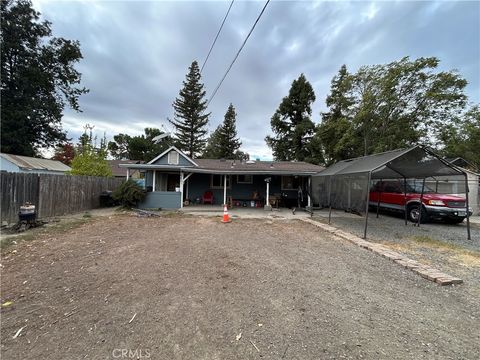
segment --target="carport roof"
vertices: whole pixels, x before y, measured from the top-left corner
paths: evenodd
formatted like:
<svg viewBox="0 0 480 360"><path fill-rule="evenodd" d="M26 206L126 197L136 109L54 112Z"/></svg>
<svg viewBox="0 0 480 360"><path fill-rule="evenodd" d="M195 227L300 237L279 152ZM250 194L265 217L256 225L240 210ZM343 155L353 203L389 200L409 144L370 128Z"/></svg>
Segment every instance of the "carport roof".
<svg viewBox="0 0 480 360"><path fill-rule="evenodd" d="M340 161L314 176L319 176L358 175L371 173L371 179L406 178L423 178L465 174L460 169L444 160L431 151L424 147L418 145L411 148L397 150L356 158Z"/></svg>

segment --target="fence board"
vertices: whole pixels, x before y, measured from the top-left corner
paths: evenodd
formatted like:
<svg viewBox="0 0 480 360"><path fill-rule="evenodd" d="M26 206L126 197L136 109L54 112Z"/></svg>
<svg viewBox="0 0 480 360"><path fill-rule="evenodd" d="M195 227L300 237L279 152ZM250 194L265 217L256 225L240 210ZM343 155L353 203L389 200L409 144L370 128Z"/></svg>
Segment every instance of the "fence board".
<svg viewBox="0 0 480 360"><path fill-rule="evenodd" d="M124 179L112 178L84 176L37 174L15 173L0 172L1 197L0 202L0 215L1 221L11 223L17 221L19 208L24 202L30 202L36 205L38 217L43 218L68 214L91 209L101 206L99 197L102 192L106 190L114 190Z"/></svg>

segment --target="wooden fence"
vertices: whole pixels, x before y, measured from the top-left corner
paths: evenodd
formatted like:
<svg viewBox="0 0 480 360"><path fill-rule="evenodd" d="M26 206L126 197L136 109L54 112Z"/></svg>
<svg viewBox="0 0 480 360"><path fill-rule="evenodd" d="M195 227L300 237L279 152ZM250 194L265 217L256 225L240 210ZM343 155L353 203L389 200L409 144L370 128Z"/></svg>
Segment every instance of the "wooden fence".
<svg viewBox="0 0 480 360"><path fill-rule="evenodd" d="M0 204L0 217L2 222L12 223L18 221L18 215L19 207L26 202L30 202L36 205L37 213L37 217L43 218L68 214L78 212L95 208L100 206L100 194L106 190L114 190L124 179L101 177L61 175L14 173L0 172L1 195Z"/></svg>

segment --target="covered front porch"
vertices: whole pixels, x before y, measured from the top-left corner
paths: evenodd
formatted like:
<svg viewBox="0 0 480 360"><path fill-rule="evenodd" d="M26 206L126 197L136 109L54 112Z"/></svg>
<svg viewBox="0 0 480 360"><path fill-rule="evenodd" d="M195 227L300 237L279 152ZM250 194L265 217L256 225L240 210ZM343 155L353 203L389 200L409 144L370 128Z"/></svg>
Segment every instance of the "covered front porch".
<svg viewBox="0 0 480 360"><path fill-rule="evenodd" d="M145 200L138 207L145 209L178 209L187 208L208 209L226 204L231 208L252 208L265 209L311 207L310 190L310 176L292 175L248 174L226 174L193 172L188 169L182 169L177 171L161 169L145 169L145 187L147 194Z"/></svg>

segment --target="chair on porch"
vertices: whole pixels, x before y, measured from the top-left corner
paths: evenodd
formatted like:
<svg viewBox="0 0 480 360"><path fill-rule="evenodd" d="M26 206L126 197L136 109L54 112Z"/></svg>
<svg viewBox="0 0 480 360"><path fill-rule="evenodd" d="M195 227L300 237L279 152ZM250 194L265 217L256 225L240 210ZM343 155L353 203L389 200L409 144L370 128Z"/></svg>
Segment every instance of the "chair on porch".
<svg viewBox="0 0 480 360"><path fill-rule="evenodd" d="M211 191L207 191L203 194L202 199L202 203L205 204L209 203L209 204L213 205L214 197L212 192Z"/></svg>

